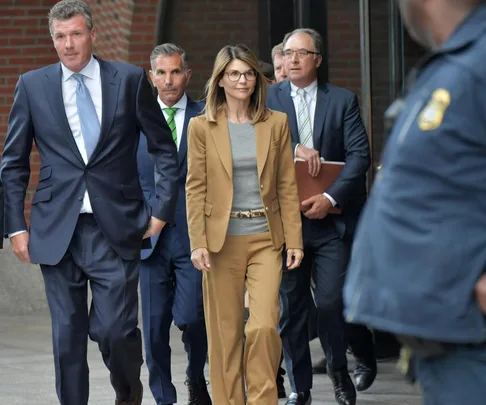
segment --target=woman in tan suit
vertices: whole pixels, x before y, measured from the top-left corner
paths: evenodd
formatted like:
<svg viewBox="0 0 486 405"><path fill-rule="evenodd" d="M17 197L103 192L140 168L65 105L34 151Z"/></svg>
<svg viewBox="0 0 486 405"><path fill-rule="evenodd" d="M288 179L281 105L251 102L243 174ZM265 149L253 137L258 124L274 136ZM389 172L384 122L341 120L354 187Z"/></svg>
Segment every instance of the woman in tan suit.
<svg viewBox="0 0 486 405"><path fill-rule="evenodd" d="M204 304L209 347L210 376L214 405L245 405L245 383L249 405L277 405L276 374L281 356L281 342L277 329L279 318L279 290L282 268L282 246L286 245L288 257L286 264L289 270L298 267L303 257L301 223L290 136L286 115L265 109L266 79L260 70L257 58L245 45L224 46L217 56L212 75L206 87L206 107L204 115L190 120L188 132L188 172L186 185L187 213L193 265L204 272L203 279ZM249 294L250 316L245 328L243 319L245 282Z"/></svg>

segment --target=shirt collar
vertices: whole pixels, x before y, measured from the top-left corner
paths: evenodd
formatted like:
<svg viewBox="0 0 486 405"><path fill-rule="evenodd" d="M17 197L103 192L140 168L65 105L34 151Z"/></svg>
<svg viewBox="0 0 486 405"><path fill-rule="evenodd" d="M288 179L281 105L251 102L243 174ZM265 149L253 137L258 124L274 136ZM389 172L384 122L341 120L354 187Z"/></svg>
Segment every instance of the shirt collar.
<svg viewBox="0 0 486 405"><path fill-rule="evenodd" d="M309 100L315 100L317 96L317 90L318 86L317 79L316 80L311 83L311 84L304 88L306 95ZM290 94L292 98L296 97L297 95L297 90L300 88L291 83L290 81L290 86L291 90Z"/></svg>
<svg viewBox="0 0 486 405"><path fill-rule="evenodd" d="M171 107L168 107L160 98L159 96L157 99L159 104L161 108L161 109L170 108L176 108L179 110L185 110L187 106L187 96L185 92L183 95L177 103Z"/></svg>
<svg viewBox="0 0 486 405"><path fill-rule="evenodd" d="M99 64L97 60L92 55L90 60L86 66L78 73L80 73L84 76L90 79L95 79L97 71L99 72ZM70 79L73 74L75 74L75 72L74 72L69 69L63 64L61 63L63 81L66 81Z"/></svg>

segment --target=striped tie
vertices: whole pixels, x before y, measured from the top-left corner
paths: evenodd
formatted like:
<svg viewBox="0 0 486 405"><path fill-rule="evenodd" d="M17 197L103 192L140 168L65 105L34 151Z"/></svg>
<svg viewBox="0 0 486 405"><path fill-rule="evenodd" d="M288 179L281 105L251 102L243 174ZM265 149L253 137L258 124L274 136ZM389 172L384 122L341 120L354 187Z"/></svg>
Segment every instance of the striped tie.
<svg viewBox="0 0 486 405"><path fill-rule="evenodd" d="M173 140L177 145L177 132L176 128L175 115L178 109L179 108L163 108L164 112L168 115L167 119L167 123L171 131Z"/></svg>
<svg viewBox="0 0 486 405"><path fill-rule="evenodd" d="M300 144L306 147L311 147L308 144L311 139L312 135L312 129L308 105L305 98L305 90L301 88L297 89L297 94L300 98L299 103L298 117L299 129L299 134Z"/></svg>

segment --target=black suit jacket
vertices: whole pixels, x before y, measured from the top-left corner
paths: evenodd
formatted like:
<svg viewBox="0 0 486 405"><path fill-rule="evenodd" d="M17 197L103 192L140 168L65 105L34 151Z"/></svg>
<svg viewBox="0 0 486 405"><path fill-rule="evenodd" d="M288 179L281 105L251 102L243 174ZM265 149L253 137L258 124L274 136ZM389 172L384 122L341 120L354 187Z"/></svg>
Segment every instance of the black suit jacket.
<svg viewBox="0 0 486 405"><path fill-rule="evenodd" d="M185 186L187 174L187 129L190 119L200 114L204 107L203 103L194 101L188 98L185 113L184 125L182 131L178 153L179 159L178 198L175 216L175 226L181 242L186 249L188 254L190 254L190 248L187 221ZM155 196L154 165L148 154L145 137L141 135L137 154L138 168L140 180L145 198L151 205L156 204ZM151 237L151 247L146 249L142 249L141 256L143 260L151 256L161 234Z"/></svg>
<svg viewBox="0 0 486 405"><path fill-rule="evenodd" d="M177 153L170 131L155 99L143 69L129 64L110 62L97 58L100 65L102 92L102 118L99 142L87 164L83 161L69 126L63 102L61 83L62 72L60 63L29 72L21 76L15 89L0 174L5 194L5 235L27 229L24 217L24 201L30 173L29 155L34 140L40 155L39 185L32 201L29 249L32 262L50 265L57 264L63 257L69 245L77 222L85 191L87 188L96 221L115 251L124 259L132 259L139 256L144 233L151 215L168 222L173 221L177 195L177 180L178 174ZM136 155L141 130L147 136L148 149L155 163L157 203L150 207L145 201L138 177Z"/></svg>
<svg viewBox="0 0 486 405"><path fill-rule="evenodd" d="M352 237L359 215L366 200L367 193L366 184L366 174L370 164L370 154L368 137L361 119L357 97L350 91L326 83L318 85L313 133L313 140L314 148L319 151L321 157L330 161L345 161L345 165L339 177L330 187L327 192L336 202L343 211L342 215L332 215L336 228L342 237ZM267 97L267 104L269 108L284 112L288 115L289 124L291 132L293 149L299 143L298 126L294 104L290 94L291 90L289 80L269 86Z"/></svg>

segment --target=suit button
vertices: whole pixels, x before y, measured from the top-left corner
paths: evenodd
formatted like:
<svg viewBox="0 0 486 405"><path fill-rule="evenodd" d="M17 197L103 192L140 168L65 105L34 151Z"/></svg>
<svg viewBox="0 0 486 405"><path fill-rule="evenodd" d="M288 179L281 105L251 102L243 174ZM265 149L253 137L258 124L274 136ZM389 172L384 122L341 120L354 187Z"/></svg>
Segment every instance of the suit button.
<svg viewBox="0 0 486 405"><path fill-rule="evenodd" d="M80 201L82 201L84 198L84 196L79 196L78 199Z"/></svg>
<svg viewBox="0 0 486 405"><path fill-rule="evenodd" d="M268 211L270 209L267 207L265 207L265 210Z"/></svg>
<svg viewBox="0 0 486 405"><path fill-rule="evenodd" d="M262 183L260 187L263 189L263 185Z"/></svg>

